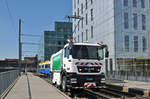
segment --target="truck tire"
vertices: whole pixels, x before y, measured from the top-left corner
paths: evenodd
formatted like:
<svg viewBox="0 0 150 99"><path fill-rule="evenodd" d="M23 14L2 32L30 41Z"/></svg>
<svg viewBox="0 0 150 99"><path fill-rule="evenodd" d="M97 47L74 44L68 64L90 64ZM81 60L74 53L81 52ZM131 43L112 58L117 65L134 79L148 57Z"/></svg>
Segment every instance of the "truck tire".
<svg viewBox="0 0 150 99"><path fill-rule="evenodd" d="M67 91L66 81L67 81L66 77L64 76L63 75L62 84L62 91L65 92Z"/></svg>

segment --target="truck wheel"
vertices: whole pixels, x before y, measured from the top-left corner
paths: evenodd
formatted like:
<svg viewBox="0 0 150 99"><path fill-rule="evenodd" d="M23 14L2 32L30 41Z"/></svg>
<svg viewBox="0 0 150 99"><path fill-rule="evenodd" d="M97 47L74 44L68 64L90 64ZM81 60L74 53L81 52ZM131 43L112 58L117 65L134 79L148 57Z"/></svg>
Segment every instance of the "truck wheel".
<svg viewBox="0 0 150 99"><path fill-rule="evenodd" d="M67 77L63 76L62 83L62 91L65 92L67 91L66 82L66 78Z"/></svg>

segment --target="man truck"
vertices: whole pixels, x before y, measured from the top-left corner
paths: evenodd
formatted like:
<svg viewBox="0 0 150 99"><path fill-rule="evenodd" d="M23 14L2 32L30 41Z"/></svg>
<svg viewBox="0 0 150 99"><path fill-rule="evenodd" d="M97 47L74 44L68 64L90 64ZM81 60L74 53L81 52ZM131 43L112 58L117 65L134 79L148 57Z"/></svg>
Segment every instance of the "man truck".
<svg viewBox="0 0 150 99"><path fill-rule="evenodd" d="M69 89L94 88L103 88L105 87L101 85L101 79L104 78L103 67L104 69L105 63L105 58L108 58L109 54L107 45L96 43L98 44L82 43L73 43L71 40L69 43L65 45L63 49L56 53L51 56L51 69L52 73L51 78L52 83L59 87L64 91L66 91Z"/></svg>

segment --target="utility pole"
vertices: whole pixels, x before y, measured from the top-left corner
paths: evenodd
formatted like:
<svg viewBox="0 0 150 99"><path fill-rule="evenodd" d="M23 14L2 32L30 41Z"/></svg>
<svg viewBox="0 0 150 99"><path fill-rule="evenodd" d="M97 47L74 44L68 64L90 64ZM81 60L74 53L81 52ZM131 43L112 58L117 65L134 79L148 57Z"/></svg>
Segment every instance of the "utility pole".
<svg viewBox="0 0 150 99"><path fill-rule="evenodd" d="M65 17L69 19L70 22L70 19L78 19L78 21L76 25L75 27L74 25L73 35L75 33L76 29L82 19L83 22L84 17L74 15L72 16L67 16Z"/></svg>
<svg viewBox="0 0 150 99"><path fill-rule="evenodd" d="M21 63L22 59L22 50L21 37L21 19L19 19L19 68L21 73L21 67L22 61Z"/></svg>

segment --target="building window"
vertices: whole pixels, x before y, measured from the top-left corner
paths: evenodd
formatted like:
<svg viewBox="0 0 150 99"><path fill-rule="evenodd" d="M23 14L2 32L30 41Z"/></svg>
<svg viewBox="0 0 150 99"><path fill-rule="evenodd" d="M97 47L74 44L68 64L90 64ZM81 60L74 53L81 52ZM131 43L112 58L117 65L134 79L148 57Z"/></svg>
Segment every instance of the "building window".
<svg viewBox="0 0 150 99"><path fill-rule="evenodd" d="M86 26L88 23L88 14L86 14Z"/></svg>
<svg viewBox="0 0 150 99"><path fill-rule="evenodd" d="M128 52L129 52L129 36L127 34L125 37L125 42L124 40L125 44L125 51Z"/></svg>
<svg viewBox="0 0 150 99"><path fill-rule="evenodd" d="M74 10L76 7L76 0L74 0Z"/></svg>
<svg viewBox="0 0 150 99"><path fill-rule="evenodd" d="M124 28L127 29L129 28L129 22L127 21L129 21L128 17L128 13L126 11L124 14Z"/></svg>
<svg viewBox="0 0 150 99"><path fill-rule="evenodd" d="M88 41L88 30L86 28L86 41Z"/></svg>
<svg viewBox="0 0 150 99"><path fill-rule="evenodd" d="M93 26L91 26L91 38L93 38Z"/></svg>
<svg viewBox="0 0 150 99"><path fill-rule="evenodd" d="M138 17L136 13L134 13L133 16L133 26L135 30L137 30L138 24Z"/></svg>
<svg viewBox="0 0 150 99"><path fill-rule="evenodd" d="M91 4L93 4L93 0L91 0Z"/></svg>
<svg viewBox="0 0 150 99"><path fill-rule="evenodd" d="M80 23L79 21L78 24L78 30L79 32Z"/></svg>
<svg viewBox="0 0 150 99"><path fill-rule="evenodd" d="M133 0L133 7L137 7L137 0Z"/></svg>
<svg viewBox="0 0 150 99"><path fill-rule="evenodd" d="M81 25L82 23L82 30L83 28L83 19L80 21L82 21Z"/></svg>
<svg viewBox="0 0 150 99"><path fill-rule="evenodd" d="M85 0L86 10L88 8L88 4L87 0Z"/></svg>
<svg viewBox="0 0 150 99"><path fill-rule="evenodd" d="M58 41L58 45L61 45L61 41Z"/></svg>
<svg viewBox="0 0 150 99"><path fill-rule="evenodd" d="M81 38L82 36L82 41L83 43L83 31L81 35L82 35Z"/></svg>
<svg viewBox="0 0 150 99"><path fill-rule="evenodd" d="M76 37L74 37L74 42L76 42Z"/></svg>
<svg viewBox="0 0 150 99"><path fill-rule="evenodd" d="M149 1L149 9L150 7L150 0Z"/></svg>
<svg viewBox="0 0 150 99"><path fill-rule="evenodd" d="M143 52L145 52L147 48L147 42L145 36L144 37L143 35L142 40Z"/></svg>
<svg viewBox="0 0 150 99"><path fill-rule="evenodd" d="M134 36L134 52L138 52L138 36Z"/></svg>
<svg viewBox="0 0 150 99"><path fill-rule="evenodd" d="M74 30L75 28L74 32L76 33L76 24L74 24Z"/></svg>
<svg viewBox="0 0 150 99"><path fill-rule="evenodd" d="M141 8L145 8L145 0L141 0Z"/></svg>
<svg viewBox="0 0 150 99"><path fill-rule="evenodd" d="M93 9L91 9L91 21L93 21Z"/></svg>
<svg viewBox="0 0 150 99"><path fill-rule="evenodd" d="M143 13L142 16L142 30L146 30L146 17Z"/></svg>
<svg viewBox="0 0 150 99"><path fill-rule="evenodd" d="M74 16L76 16L76 12L74 12ZM76 21L76 18L73 20Z"/></svg>
<svg viewBox="0 0 150 99"><path fill-rule="evenodd" d="M78 9L77 16L79 16L79 7Z"/></svg>
<svg viewBox="0 0 150 99"><path fill-rule="evenodd" d="M128 0L124 0L123 4L124 2L124 6L128 6Z"/></svg>
<svg viewBox="0 0 150 99"><path fill-rule="evenodd" d="M81 5L81 12L83 15L83 2Z"/></svg>
<svg viewBox="0 0 150 99"><path fill-rule="evenodd" d="M109 66L110 64L110 70L112 73L113 69L113 59L111 57L109 60L110 62Z"/></svg>

